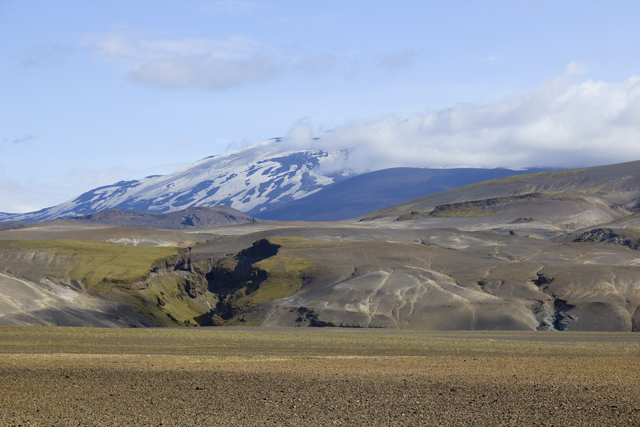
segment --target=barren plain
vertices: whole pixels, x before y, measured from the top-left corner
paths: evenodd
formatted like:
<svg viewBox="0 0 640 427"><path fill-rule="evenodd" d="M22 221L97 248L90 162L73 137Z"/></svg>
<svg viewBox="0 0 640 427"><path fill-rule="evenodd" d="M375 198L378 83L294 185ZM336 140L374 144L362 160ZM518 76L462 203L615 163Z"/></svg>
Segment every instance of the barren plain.
<svg viewBox="0 0 640 427"><path fill-rule="evenodd" d="M422 332L406 330L315 328L186 328L122 329L35 327L0 327L0 425L126 425L315 426L340 425L365 426L569 425L592 426L640 425L640 335L634 333L462 331L452 332Z"/></svg>

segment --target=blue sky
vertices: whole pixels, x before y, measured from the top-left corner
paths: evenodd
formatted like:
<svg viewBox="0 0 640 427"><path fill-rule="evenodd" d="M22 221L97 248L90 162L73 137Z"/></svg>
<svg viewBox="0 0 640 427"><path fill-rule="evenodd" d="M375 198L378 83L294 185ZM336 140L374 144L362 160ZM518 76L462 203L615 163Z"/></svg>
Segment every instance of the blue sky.
<svg viewBox="0 0 640 427"><path fill-rule="evenodd" d="M517 1L286 1L0 0L0 212L26 212L61 203L99 185L171 172L205 157L237 149L280 135L288 147L310 146L313 135L322 134L319 148L351 147L361 170L395 166L468 167L587 166L640 159L640 1Z"/></svg>

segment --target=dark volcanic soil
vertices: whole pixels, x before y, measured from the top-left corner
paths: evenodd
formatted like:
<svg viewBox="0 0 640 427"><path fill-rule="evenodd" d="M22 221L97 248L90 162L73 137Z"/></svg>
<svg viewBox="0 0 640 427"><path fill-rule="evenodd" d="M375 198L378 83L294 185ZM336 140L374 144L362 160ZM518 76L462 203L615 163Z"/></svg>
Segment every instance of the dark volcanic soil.
<svg viewBox="0 0 640 427"><path fill-rule="evenodd" d="M640 367L636 358L574 358L500 357L478 358L446 357L340 357L229 358L198 356L91 355L73 354L42 355L3 354L0 363L0 425L171 425L266 426L325 426L332 425L385 426L446 425L451 426L500 425L542 425L618 426L640 425Z"/></svg>

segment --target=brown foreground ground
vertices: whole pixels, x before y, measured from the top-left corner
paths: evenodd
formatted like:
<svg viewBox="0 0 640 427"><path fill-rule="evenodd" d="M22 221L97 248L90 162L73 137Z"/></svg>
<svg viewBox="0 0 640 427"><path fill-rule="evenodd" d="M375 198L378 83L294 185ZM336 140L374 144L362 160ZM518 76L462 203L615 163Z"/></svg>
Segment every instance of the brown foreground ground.
<svg viewBox="0 0 640 427"><path fill-rule="evenodd" d="M406 331L313 329L276 330L255 328L122 330L77 328L0 327L0 425L179 425L266 426L509 425L544 425L617 426L640 425L640 333L521 333L497 332L423 333Z"/></svg>

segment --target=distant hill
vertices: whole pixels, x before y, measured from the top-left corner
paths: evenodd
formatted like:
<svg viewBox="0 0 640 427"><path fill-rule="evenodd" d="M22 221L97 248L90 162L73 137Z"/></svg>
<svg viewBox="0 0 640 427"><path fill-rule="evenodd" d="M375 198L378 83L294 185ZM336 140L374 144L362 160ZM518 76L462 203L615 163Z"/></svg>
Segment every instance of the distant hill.
<svg viewBox="0 0 640 427"><path fill-rule="evenodd" d="M217 206L215 207L193 207L179 211L162 214L136 211L128 211L117 209L110 209L88 215L62 218L58 221L101 224L122 227L140 227L164 229L177 229L214 227L251 222L262 222L232 208L225 206Z"/></svg>
<svg viewBox="0 0 640 427"><path fill-rule="evenodd" d="M612 209L621 209L631 212L640 211L640 161L619 164L530 174L498 178L473 184L439 193L418 198L373 212L362 216L362 220L386 219L407 219L407 215L413 215L416 219L430 213L439 206L489 199L512 197L511 203L520 203L521 199L513 197L536 193L547 198L556 193L560 193L556 198L564 194L575 193L581 197L590 197L597 198L610 205Z"/></svg>

